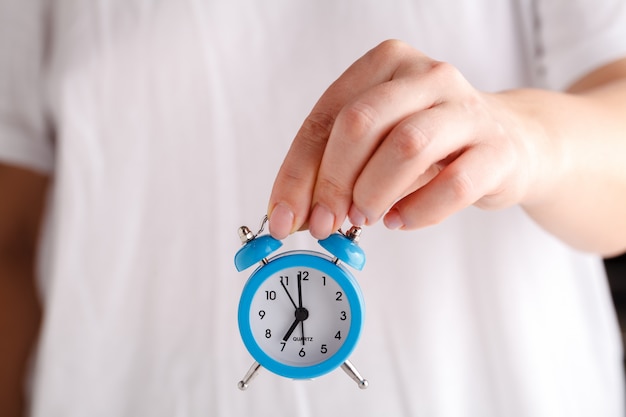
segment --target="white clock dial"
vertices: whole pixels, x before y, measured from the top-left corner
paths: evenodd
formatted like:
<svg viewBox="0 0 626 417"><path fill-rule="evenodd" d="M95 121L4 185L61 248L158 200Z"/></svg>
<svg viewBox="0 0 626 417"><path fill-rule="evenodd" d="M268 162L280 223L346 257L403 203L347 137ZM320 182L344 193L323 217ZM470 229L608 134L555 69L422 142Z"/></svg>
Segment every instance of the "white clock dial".
<svg viewBox="0 0 626 417"><path fill-rule="evenodd" d="M313 268L299 267L292 267L278 271L266 279L258 288L251 301L249 321L253 336L260 348L273 359L286 365L299 367L315 365L324 361L336 353L347 338L351 322L351 308L343 288L329 275Z"/></svg>

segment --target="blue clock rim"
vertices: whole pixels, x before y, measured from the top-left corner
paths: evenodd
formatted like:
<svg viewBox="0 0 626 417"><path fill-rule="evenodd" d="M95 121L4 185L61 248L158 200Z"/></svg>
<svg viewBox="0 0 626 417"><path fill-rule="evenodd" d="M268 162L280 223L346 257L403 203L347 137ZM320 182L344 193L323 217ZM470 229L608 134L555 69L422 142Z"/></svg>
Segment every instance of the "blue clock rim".
<svg viewBox="0 0 626 417"><path fill-rule="evenodd" d="M270 259L268 263L257 268L252 274L246 283L241 295L238 310L238 322L240 334L244 344L250 354L261 366L278 375L294 379L310 379L324 375L334 370L340 366L347 360L354 350L362 333L365 309L364 299L359 285L354 277L343 265L333 263L331 258L315 251L288 251ZM300 266L317 269L333 277L343 290L351 308L351 322L347 338L338 351L323 362L314 365L301 367L284 364L274 359L265 353L257 343L252 333L250 319L250 308L252 300L260 286L271 276L283 269Z"/></svg>

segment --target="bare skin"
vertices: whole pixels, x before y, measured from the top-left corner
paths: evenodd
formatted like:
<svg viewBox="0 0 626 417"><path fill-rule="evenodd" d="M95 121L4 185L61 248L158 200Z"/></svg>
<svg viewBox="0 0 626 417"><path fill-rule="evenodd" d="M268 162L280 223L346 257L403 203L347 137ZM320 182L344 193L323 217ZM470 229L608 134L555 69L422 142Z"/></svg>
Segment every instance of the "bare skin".
<svg viewBox="0 0 626 417"><path fill-rule="evenodd" d="M373 224L382 219L388 228L410 230L438 223L450 215L470 205L488 209L499 209L518 204L542 227L576 248L611 256L626 250L626 69L626 58L604 66L581 78L565 93L526 89L489 93L478 91L450 64L435 61L400 41L385 41L359 59L327 89L299 130L276 178L268 206L270 233L279 240L306 226L315 238L324 238L339 227L348 216L354 225Z"/></svg>
<svg viewBox="0 0 626 417"><path fill-rule="evenodd" d="M15 417L25 415L26 405L24 394L30 354L37 338L41 314L39 301L36 293L34 268L35 252L41 214L43 210L47 183L47 179L43 176L27 170L0 164L0 242L0 416Z"/></svg>

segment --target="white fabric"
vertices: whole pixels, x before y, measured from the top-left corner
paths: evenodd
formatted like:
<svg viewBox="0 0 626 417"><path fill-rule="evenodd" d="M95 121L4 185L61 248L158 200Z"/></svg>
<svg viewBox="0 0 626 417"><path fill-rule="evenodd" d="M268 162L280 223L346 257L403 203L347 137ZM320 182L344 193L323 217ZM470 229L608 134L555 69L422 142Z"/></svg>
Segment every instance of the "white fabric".
<svg viewBox="0 0 626 417"><path fill-rule="evenodd" d="M53 179L40 263L40 284L46 312L32 383L32 416L339 416L624 416L620 339L600 259L573 251L537 227L517 208L490 213L470 208L433 227L414 232L391 232L377 226L365 229L361 242L369 258L364 271L357 274L368 306L364 335L351 360L370 381L370 388L363 392L339 370L313 381L289 381L263 371L244 394L235 387L252 362L239 337L236 321L237 299L249 272L235 273L232 256L239 247L237 227L244 223L255 229L265 210L273 179L296 130L320 94L353 60L386 38L401 38L436 58L454 63L477 88L491 91L522 86L564 87L589 70L626 53L626 3L616 0L542 1L268 1L139 0L43 1L0 0L0 159L50 173ZM286 239L287 248L314 248L318 245L304 232Z"/></svg>

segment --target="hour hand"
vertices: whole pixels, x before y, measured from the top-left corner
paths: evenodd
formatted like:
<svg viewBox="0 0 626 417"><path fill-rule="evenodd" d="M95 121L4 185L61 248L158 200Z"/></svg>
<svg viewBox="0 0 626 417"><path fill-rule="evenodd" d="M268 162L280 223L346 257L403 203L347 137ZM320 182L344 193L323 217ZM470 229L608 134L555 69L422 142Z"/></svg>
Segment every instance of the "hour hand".
<svg viewBox="0 0 626 417"><path fill-rule="evenodd" d="M283 341L287 341L291 335L295 330L297 326L301 321L299 318L296 318L292 324L283 338Z"/></svg>
<svg viewBox="0 0 626 417"><path fill-rule="evenodd" d="M283 338L283 341L287 341L288 339L295 330L299 323L302 323L302 337L303 345L305 340L304 335L303 322L308 318L309 314L308 310L305 308L297 308L295 312L295 319L291 326Z"/></svg>

